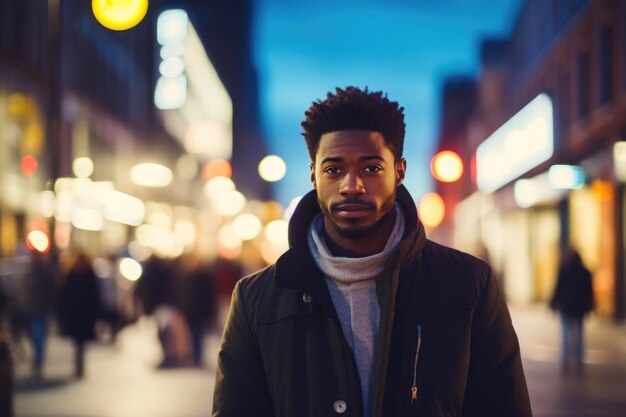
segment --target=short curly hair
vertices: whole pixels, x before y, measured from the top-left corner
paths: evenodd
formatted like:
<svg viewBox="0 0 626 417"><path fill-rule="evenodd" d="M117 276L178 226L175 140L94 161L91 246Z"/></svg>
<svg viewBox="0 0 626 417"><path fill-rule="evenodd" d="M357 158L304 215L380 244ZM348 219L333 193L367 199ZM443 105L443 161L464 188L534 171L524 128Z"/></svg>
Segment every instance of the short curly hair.
<svg viewBox="0 0 626 417"><path fill-rule="evenodd" d="M349 86L344 89L337 87L335 93L328 92L325 100L315 101L305 113L305 119L301 124L311 161L315 161L315 155L319 146L321 136L326 133L343 130L362 130L379 132L394 155L396 161L401 159L402 155L405 135L404 108L394 101L390 101L382 91L370 92L367 87L363 90L353 86Z"/></svg>

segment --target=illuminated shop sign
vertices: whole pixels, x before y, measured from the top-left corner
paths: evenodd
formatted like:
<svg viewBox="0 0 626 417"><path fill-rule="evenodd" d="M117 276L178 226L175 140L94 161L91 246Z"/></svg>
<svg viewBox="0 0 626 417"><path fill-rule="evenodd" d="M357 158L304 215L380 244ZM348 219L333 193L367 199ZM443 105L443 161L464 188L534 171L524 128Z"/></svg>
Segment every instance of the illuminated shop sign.
<svg viewBox="0 0 626 417"><path fill-rule="evenodd" d="M547 94L540 94L485 140L477 149L476 155L477 167L477 184L480 191L487 193L491 193L552 157L554 148L553 127L553 109L552 102Z"/></svg>
<svg viewBox="0 0 626 417"><path fill-rule="evenodd" d="M166 130L183 144L188 153L199 155L202 160L220 159L229 160L232 155L232 101L186 12L180 8L161 12L157 21L157 41L161 45L160 52L159 77L157 81L154 96L154 104L161 112Z"/></svg>

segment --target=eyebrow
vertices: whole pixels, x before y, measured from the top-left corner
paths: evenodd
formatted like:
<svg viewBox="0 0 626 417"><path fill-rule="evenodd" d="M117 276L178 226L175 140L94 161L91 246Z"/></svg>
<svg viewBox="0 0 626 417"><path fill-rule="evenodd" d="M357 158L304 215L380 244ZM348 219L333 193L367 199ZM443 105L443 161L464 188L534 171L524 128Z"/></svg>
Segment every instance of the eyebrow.
<svg viewBox="0 0 626 417"><path fill-rule="evenodd" d="M359 162L361 162L371 160L376 160L384 162L385 161L383 157L379 155L367 155L359 158ZM341 157L326 157L319 163L322 164L329 162L341 162L345 159Z"/></svg>

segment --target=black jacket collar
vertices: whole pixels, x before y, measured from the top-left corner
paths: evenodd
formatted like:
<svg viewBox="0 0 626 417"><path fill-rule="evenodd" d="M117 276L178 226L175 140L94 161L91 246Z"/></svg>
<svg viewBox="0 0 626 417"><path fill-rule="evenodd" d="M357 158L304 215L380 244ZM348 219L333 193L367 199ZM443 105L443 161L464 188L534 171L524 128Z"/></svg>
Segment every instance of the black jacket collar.
<svg viewBox="0 0 626 417"><path fill-rule="evenodd" d="M276 264L276 280L279 287L295 289L308 293L314 297L327 298L327 289L323 282L322 275L312 259L307 243L307 235L309 227L313 219L321 210L317 201L316 191L312 190L301 199L292 216L289 223L289 241L290 249L280 257ZM417 216L417 209L409 193L402 184L397 190L396 199L403 211L405 222L405 231L399 249L399 265L403 266L410 263L418 257L426 242L424 228Z"/></svg>

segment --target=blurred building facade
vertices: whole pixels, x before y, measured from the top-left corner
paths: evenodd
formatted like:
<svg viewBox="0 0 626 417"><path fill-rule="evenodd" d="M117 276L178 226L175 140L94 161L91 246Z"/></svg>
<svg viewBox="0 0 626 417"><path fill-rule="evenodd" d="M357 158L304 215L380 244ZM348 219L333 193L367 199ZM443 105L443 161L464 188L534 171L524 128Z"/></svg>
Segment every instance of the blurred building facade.
<svg viewBox="0 0 626 417"><path fill-rule="evenodd" d="M204 149L191 152L185 130L194 130L199 141L215 145L208 134L217 131L209 118L199 131L190 128L189 121L225 114L228 120L218 133L232 140L232 144L219 144L230 164L235 185L250 199L269 199L270 188L250 166L256 166L266 151L258 120L256 76L252 62L251 43L251 2L247 0L229 2L153 0L143 21L128 31L112 31L100 25L93 15L91 2L79 0L24 1L0 3L0 185L0 257L12 256L29 231L40 230L49 235L58 249L80 247L96 255L124 251L128 242L137 239L141 226L151 226L143 238L148 241L160 240L163 229L170 238L161 249L168 256L192 248L207 253L217 253L216 234L220 219L207 200L203 165L217 157ZM187 103L179 109L155 107L155 92L164 58L157 27L160 14L169 9L183 9L190 19L184 47L197 52L184 63L187 74ZM170 169L171 181L167 186L156 187L137 184L130 172L139 163L155 163ZM215 91L204 91L206 86L217 89L233 108L227 112L209 98ZM204 84L203 71L214 71L213 84Z"/></svg>
<svg viewBox="0 0 626 417"><path fill-rule="evenodd" d="M544 1L528 0L523 2L509 39L488 39L481 44L481 68L476 87L476 103L464 137L466 158L470 158L470 187L464 187L454 215L454 238L449 243L478 254L485 248L496 272L502 276L506 295L513 302L547 301L554 287L560 253L570 245L579 250L587 267L593 272L597 311L604 316L621 318L626 315L625 224L626 211L624 143L626 136L626 3L615 1ZM445 193L446 184L438 184Z"/></svg>

